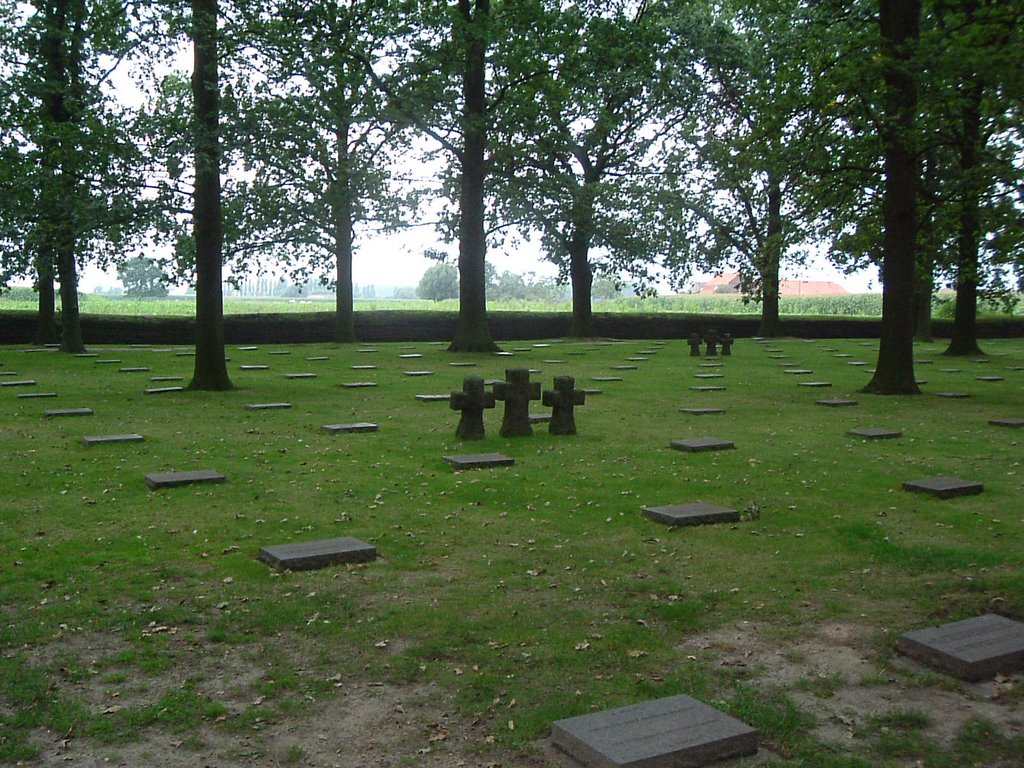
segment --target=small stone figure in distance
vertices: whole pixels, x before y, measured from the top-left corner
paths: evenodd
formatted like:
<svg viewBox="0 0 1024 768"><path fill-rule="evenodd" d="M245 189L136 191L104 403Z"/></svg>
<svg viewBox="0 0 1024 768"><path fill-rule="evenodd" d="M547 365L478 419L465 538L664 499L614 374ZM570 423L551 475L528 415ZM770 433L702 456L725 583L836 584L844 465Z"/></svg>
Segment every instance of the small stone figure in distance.
<svg viewBox="0 0 1024 768"><path fill-rule="evenodd" d="M559 376L554 378L554 390L548 390L543 393L543 405L552 408L552 417L549 423L549 433L553 435L576 435L577 431L574 415L574 407L585 405L585 393L581 390L576 390L574 378L570 376Z"/></svg>
<svg viewBox="0 0 1024 768"><path fill-rule="evenodd" d="M529 418L529 402L541 399L540 382L529 382L530 371L525 368L506 369L504 382L495 382L493 389L495 398L505 403L503 419L499 434L503 437L533 436Z"/></svg>
<svg viewBox="0 0 1024 768"><path fill-rule="evenodd" d="M495 396L491 393L486 391L483 379L473 376L464 379L462 392L452 392L450 396L450 408L461 412L461 417L456 430L456 436L465 440L482 440L485 435L483 416L484 409L494 408L496 403Z"/></svg>
<svg viewBox="0 0 1024 768"><path fill-rule="evenodd" d="M704 340L706 344L706 355L710 357L718 356L717 346L719 342L719 333L714 329L709 329L704 336Z"/></svg>
<svg viewBox="0 0 1024 768"><path fill-rule="evenodd" d="M695 357L701 357L701 351L700 347L702 342L701 335L695 332L688 337L688 343L690 347L690 356Z"/></svg>
<svg viewBox="0 0 1024 768"><path fill-rule="evenodd" d="M721 356L731 356L731 347L733 343L733 339L730 333L724 333L721 338L720 345L721 343Z"/></svg>

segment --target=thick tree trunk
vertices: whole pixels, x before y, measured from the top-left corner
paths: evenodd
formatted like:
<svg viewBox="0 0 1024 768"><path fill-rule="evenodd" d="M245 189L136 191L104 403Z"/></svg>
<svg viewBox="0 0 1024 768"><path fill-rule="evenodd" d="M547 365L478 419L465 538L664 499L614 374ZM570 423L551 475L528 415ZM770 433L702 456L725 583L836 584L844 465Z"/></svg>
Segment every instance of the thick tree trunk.
<svg viewBox="0 0 1024 768"><path fill-rule="evenodd" d="M780 337L782 333L779 311L782 225L782 191L780 182L774 174L769 174L768 185L768 204L765 249L760 267L762 312L758 335L764 337Z"/></svg>
<svg viewBox="0 0 1024 768"><path fill-rule="evenodd" d="M38 301L37 327L33 343L40 345L57 343L59 339L56 324L56 299L54 281L53 254L49 238L45 238L36 257L36 266Z"/></svg>
<svg viewBox="0 0 1024 768"><path fill-rule="evenodd" d="M76 264L75 257L75 235L70 211L66 211L64 215L66 223L62 224L56 239L56 257L57 277L60 286L61 308L61 351L68 353L81 353L86 352L81 328Z"/></svg>
<svg viewBox="0 0 1024 768"><path fill-rule="evenodd" d="M570 335L579 338L590 338L596 335L592 306L593 270L589 261L589 252L594 226L594 204L592 194L592 186L598 178L588 169L570 215L570 229L566 244L569 261L572 296L572 317Z"/></svg>
<svg viewBox="0 0 1024 768"><path fill-rule="evenodd" d="M219 131L219 99L217 27L218 11L217 0L192 0L192 28L194 51L194 67L192 86L195 108L194 136L195 170L196 176L193 203L193 225L196 253L196 344L193 376L188 388L194 390L220 391L233 388L226 368L223 322L222 256L223 232L221 197Z"/></svg>
<svg viewBox="0 0 1024 768"><path fill-rule="evenodd" d="M45 166L54 170L48 177L54 199L48 200L44 214L46 258L53 260L50 266L51 294L54 269L60 284L61 306L61 351L73 353L85 352L81 329L77 288L76 242L77 234L75 226L79 192L76 149L71 138L81 98L82 39L86 8L80 0L59 0L45 7L46 24L40 44L47 88L43 99L46 116L54 130L44 146Z"/></svg>
<svg viewBox="0 0 1024 768"><path fill-rule="evenodd" d="M981 353L977 340L977 307L979 276L980 191L975 177L981 138L980 104L982 93L980 86L974 84L965 90L958 152L961 194L958 219L956 296L954 322L950 344L944 355L976 355Z"/></svg>
<svg viewBox="0 0 1024 768"><path fill-rule="evenodd" d="M486 61L490 0L459 0L458 7L464 23L465 45L465 66L463 74L463 145L461 157L459 244L459 265L460 302L456 330L449 350L455 352L492 352L498 349L491 336L486 313L486 274L485 195L487 134Z"/></svg>
<svg viewBox="0 0 1024 768"><path fill-rule="evenodd" d="M343 119L339 122L337 138L337 163L335 187L332 200L332 207L336 269L336 299L335 342L350 343L356 341L354 318L353 286L352 277L354 232L349 143L351 124Z"/></svg>
<svg viewBox="0 0 1024 768"><path fill-rule="evenodd" d="M593 274L589 260L589 232L584 232L578 223L574 228L568 247L571 285L572 291L572 312L570 336L580 338L590 338L596 336L592 305L592 296Z"/></svg>
<svg viewBox="0 0 1024 768"><path fill-rule="evenodd" d="M880 27L882 38L882 55L886 58L884 110L888 125L883 134L885 184L882 203L883 231L882 255L883 313L879 354L874 376L863 391L882 395L919 394L913 368L914 287L916 232L916 198L918 171L914 148L913 132L917 105L917 90L911 60L919 32L921 0L880 0Z"/></svg>

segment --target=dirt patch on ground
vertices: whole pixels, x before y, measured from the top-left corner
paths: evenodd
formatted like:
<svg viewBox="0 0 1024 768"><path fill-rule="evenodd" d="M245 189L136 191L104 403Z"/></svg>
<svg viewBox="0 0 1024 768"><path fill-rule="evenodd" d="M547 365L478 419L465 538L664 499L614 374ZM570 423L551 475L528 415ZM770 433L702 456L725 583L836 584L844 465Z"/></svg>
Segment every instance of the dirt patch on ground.
<svg viewBox="0 0 1024 768"><path fill-rule="evenodd" d="M901 711L917 711L929 714L932 722L925 730L926 737L938 744L948 744L971 718L988 719L1006 737L1024 734L1024 708L1006 698L1011 689L1024 685L1024 674L980 683L956 683L946 676L935 675L910 661L878 649L890 649L895 639L878 636L876 629L856 624L833 623L822 625L792 641L776 639L768 628L752 622L742 622L706 635L692 637L679 648L684 654L701 658L711 655L711 663L740 671L754 687L780 687L804 711L814 716L818 723L812 736L821 741L849 748L862 736L871 718Z"/></svg>
<svg viewBox="0 0 1024 768"><path fill-rule="evenodd" d="M475 724L452 714L456 709L449 695L432 685L400 686L332 678L328 692L302 696L301 711L291 711L263 698L260 685L281 661L279 648L266 655L257 647L191 645L185 638L169 637L163 652L174 662L155 674L121 674L117 657L132 650L129 643L110 635L76 635L35 651L30 664L47 670L63 697L80 702L96 713L113 718L127 710L151 706L172 691L187 689L222 707L227 714L190 729L149 726L127 743L109 744L73 733L34 732L30 738L41 754L31 765L92 767L166 765L187 768L239 768L255 766L298 766L314 768L396 768L415 765L429 768L541 768L570 764L541 744L534 755L515 755L492 745L486 724ZM291 659L288 667L301 670L301 663Z"/></svg>

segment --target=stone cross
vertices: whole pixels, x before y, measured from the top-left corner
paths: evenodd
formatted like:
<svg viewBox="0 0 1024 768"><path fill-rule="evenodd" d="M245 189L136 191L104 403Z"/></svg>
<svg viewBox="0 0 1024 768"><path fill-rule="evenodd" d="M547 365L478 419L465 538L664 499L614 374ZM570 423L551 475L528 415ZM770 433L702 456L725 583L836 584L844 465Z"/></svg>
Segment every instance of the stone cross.
<svg viewBox="0 0 1024 768"><path fill-rule="evenodd" d="M479 440L484 438L485 434L483 418L483 410L496 407L495 396L484 389L484 380L478 377L471 376L464 379L462 392L452 392L450 396L450 409L461 411L461 417L456 430L456 437L467 440Z"/></svg>
<svg viewBox="0 0 1024 768"><path fill-rule="evenodd" d="M690 347L690 356L701 357L701 352L700 347L702 340L700 334L696 333L692 333L688 338L688 343Z"/></svg>
<svg viewBox="0 0 1024 768"><path fill-rule="evenodd" d="M554 390L544 391L542 402L544 406L553 408L552 418L549 424L549 433L555 435L576 435L577 431L574 416L574 407L585 405L585 393L580 390L576 390L574 378L570 376L559 376L554 378Z"/></svg>
<svg viewBox="0 0 1024 768"><path fill-rule="evenodd" d="M718 332L714 329L709 329L704 336L704 340L706 344L706 356L718 356L717 346L719 342L719 337Z"/></svg>
<svg viewBox="0 0 1024 768"><path fill-rule="evenodd" d="M721 356L731 356L731 347L734 341L730 333L724 333L721 339Z"/></svg>
<svg viewBox="0 0 1024 768"><path fill-rule="evenodd" d="M529 382L530 371L525 368L506 369L504 381L494 383L494 397L505 402L503 419L499 434L503 437L532 436L532 430L529 420L529 404L531 400L540 400L541 394L539 382Z"/></svg>

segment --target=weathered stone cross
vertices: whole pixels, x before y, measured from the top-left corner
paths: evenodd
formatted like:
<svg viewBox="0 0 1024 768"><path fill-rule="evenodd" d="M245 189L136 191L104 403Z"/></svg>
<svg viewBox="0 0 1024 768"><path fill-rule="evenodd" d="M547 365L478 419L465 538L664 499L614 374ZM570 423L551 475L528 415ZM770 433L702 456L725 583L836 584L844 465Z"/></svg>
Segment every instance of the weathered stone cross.
<svg viewBox="0 0 1024 768"><path fill-rule="evenodd" d="M450 396L450 408L461 412L461 417L456 430L456 437L467 440L479 440L484 438L485 434L483 415L485 409L495 408L495 397L492 393L485 391L483 378L471 376L464 379L462 392L452 392Z"/></svg>
<svg viewBox="0 0 1024 768"><path fill-rule="evenodd" d="M532 436L532 429L529 419L529 404L531 400L540 400L541 394L539 382L529 382L530 371L524 368L506 369L504 382L496 382L493 387L495 399L504 401L505 405L503 419L499 434L503 437Z"/></svg>
<svg viewBox="0 0 1024 768"><path fill-rule="evenodd" d="M577 431L574 416L574 407L585 405L585 393L581 390L576 390L574 378L570 376L559 376L554 378L554 390L543 391L543 405L552 408L552 418L549 424L549 433L555 435L576 435Z"/></svg>

